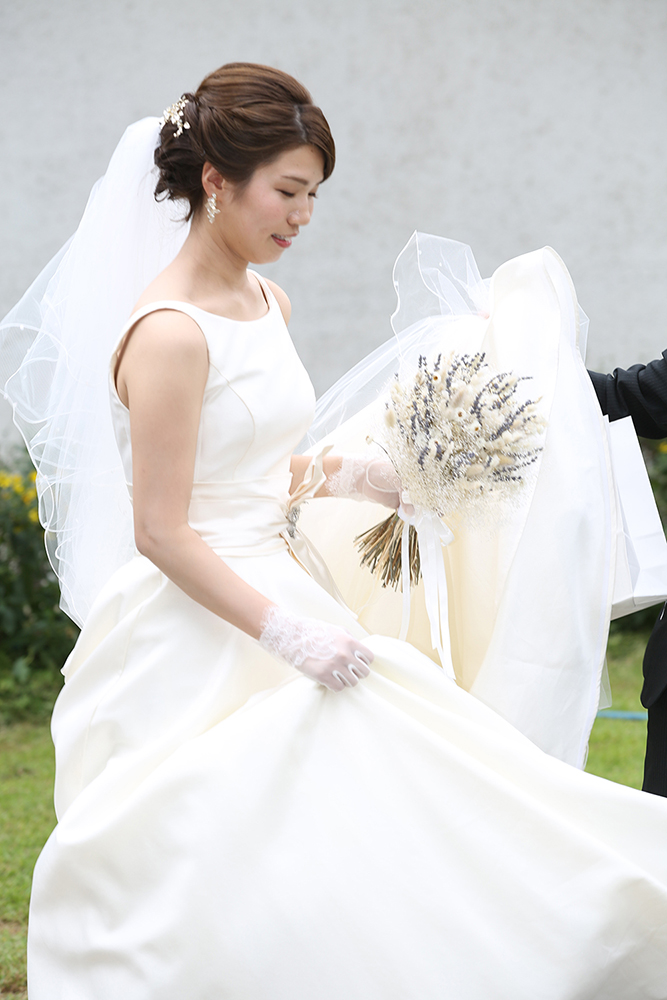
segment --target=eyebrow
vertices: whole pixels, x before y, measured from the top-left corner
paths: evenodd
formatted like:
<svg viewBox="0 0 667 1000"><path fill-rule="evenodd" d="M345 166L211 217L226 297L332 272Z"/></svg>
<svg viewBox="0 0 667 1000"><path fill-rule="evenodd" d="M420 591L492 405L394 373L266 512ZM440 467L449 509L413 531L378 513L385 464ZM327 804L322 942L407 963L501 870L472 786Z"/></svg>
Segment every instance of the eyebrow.
<svg viewBox="0 0 667 1000"><path fill-rule="evenodd" d="M300 184L304 186L309 186L309 180L305 179L296 176L288 175L282 175L282 179L287 180L293 181ZM319 186L323 181L323 179L315 182L315 186Z"/></svg>

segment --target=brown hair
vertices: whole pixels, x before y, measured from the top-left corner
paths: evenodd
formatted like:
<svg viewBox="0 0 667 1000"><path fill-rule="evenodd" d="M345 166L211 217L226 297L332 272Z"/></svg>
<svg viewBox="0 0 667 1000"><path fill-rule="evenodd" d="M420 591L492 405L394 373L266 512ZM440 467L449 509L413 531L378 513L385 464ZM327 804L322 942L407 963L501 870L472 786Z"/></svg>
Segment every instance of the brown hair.
<svg viewBox="0 0 667 1000"><path fill-rule="evenodd" d="M325 179L331 175L335 162L335 146L328 124L321 110L314 105L308 91L290 75L271 67L249 63L230 63L209 74L194 93L184 94L183 122L189 125L177 136L177 125L167 120L161 129L160 142L155 152L155 162L160 172L154 195L189 201L186 219L190 219L202 206L204 195L201 179L203 163L210 162L226 180L243 185L258 167L269 163L284 152L305 145L312 145L323 155Z"/></svg>

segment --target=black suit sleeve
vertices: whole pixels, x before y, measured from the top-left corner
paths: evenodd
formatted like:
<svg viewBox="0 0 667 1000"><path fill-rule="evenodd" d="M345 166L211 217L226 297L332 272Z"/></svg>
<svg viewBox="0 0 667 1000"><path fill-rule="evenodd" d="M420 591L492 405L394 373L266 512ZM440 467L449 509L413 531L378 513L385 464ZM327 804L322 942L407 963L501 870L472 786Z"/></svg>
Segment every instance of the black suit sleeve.
<svg viewBox="0 0 667 1000"><path fill-rule="evenodd" d="M647 365L635 365L627 370L617 369L611 375L589 372L603 413L608 414L610 422L631 415L637 435L649 438L667 438L667 349L662 358L651 362Z"/></svg>

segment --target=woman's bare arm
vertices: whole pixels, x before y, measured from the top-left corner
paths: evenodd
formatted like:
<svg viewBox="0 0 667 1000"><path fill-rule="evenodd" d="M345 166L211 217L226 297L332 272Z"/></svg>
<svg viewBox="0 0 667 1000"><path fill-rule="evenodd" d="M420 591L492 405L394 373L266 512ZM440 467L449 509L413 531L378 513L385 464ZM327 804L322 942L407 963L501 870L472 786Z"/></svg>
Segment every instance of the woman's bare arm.
<svg viewBox="0 0 667 1000"><path fill-rule="evenodd" d="M208 369L207 345L200 329L190 317L176 311L160 311L147 315L133 330L124 352L117 375L117 387L122 400L129 406L133 461L133 495L135 538L138 550L194 600L255 638L260 636L262 615L272 602L251 587L228 567L188 524L188 513L192 489L199 422Z"/></svg>

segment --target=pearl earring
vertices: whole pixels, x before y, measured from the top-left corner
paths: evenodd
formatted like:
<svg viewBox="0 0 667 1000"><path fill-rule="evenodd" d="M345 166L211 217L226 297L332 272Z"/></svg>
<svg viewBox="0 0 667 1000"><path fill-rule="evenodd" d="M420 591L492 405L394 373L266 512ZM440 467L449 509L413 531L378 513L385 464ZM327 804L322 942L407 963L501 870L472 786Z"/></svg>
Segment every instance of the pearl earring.
<svg viewBox="0 0 667 1000"><path fill-rule="evenodd" d="M215 192L212 192L206 201L206 210L209 223L213 224L216 215L220 213L220 209L216 207L217 196Z"/></svg>

